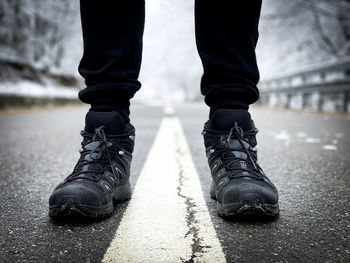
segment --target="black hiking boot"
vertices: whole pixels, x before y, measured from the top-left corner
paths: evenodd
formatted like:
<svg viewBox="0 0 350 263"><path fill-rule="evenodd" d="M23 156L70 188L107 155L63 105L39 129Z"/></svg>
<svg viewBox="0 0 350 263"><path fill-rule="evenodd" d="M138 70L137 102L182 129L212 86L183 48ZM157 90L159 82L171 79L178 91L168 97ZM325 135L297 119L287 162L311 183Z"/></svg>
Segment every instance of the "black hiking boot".
<svg viewBox="0 0 350 263"><path fill-rule="evenodd" d="M81 132L83 139L80 151L81 155L72 173L61 183L55 188L49 200L49 216L56 218L72 216L79 216L91 218L103 218L112 214L114 208L113 201L121 201L129 199L131 195L131 190L129 181L130 167L134 144L135 128L129 123L125 124L118 112L97 112L89 111L86 116L86 123L85 130Z"/></svg>
<svg viewBox="0 0 350 263"><path fill-rule="evenodd" d="M247 218L251 219L260 218L275 218L279 216L278 195L277 189L267 177L257 162L256 139L257 130L248 111L240 110L217 110L205 124L203 132L205 146L212 177L212 181L210 193L211 197L217 201L217 206L218 212L221 217L238 218Z"/></svg>

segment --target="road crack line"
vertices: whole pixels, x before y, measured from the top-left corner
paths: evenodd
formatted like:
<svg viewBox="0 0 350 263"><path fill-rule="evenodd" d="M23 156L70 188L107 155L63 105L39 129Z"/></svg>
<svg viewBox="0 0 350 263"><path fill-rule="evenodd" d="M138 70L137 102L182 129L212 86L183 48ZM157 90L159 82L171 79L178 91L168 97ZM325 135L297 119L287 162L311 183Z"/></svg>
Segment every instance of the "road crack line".
<svg viewBox="0 0 350 263"><path fill-rule="evenodd" d="M194 263L196 259L201 257L204 253L204 248L210 248L210 246L206 246L202 245L202 240L199 236L199 232L200 228L198 224L198 220L196 218L197 211L196 209L197 205L192 197L184 193L184 188L186 187L185 182L188 178L184 174L184 168L180 157L184 155L183 154L181 147L180 148L176 142L177 147L176 148L176 161L178 166L179 176L178 180L179 184L177 187L177 195L184 200L184 203L186 207L186 222L188 230L184 237L184 238L188 238L192 234L191 250L192 248L190 259L183 259L181 263ZM179 141L179 136L176 131L174 134L175 141Z"/></svg>

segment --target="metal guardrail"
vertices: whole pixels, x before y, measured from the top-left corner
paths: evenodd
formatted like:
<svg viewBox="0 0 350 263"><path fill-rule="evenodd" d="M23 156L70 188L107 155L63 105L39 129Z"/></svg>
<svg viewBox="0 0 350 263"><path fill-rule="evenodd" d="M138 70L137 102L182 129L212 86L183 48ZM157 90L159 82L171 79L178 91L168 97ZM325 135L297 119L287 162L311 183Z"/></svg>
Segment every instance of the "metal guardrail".
<svg viewBox="0 0 350 263"><path fill-rule="evenodd" d="M350 112L350 59L334 63L325 64L322 66L306 69L274 78L261 81L259 85L260 95L259 103L275 107L282 107L296 109L306 109L314 111L329 111Z"/></svg>

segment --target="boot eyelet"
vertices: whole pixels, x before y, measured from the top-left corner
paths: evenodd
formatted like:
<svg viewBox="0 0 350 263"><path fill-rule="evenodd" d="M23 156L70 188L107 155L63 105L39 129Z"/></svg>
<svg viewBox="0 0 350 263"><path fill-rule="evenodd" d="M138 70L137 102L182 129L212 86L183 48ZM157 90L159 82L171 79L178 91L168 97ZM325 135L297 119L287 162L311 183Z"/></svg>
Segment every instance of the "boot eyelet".
<svg viewBox="0 0 350 263"><path fill-rule="evenodd" d="M121 150L117 153L120 155L123 155L125 152Z"/></svg>
<svg viewBox="0 0 350 263"><path fill-rule="evenodd" d="M112 181L113 182L115 183L116 181L114 177L110 175L109 176L109 177Z"/></svg>
<svg viewBox="0 0 350 263"><path fill-rule="evenodd" d="M104 187L108 190L106 191L112 192L112 190L108 185L104 184Z"/></svg>

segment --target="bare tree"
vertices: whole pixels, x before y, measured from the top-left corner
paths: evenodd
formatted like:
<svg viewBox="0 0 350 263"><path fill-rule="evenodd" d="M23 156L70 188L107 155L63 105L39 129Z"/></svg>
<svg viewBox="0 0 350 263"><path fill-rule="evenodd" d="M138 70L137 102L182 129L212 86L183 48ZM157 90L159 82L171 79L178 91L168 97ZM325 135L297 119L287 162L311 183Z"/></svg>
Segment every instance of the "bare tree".
<svg viewBox="0 0 350 263"><path fill-rule="evenodd" d="M71 25L72 21L77 19L78 7L77 1L66 0L56 1L34 0L0 0L0 21L1 25L0 34L0 61L11 61L36 68L41 70L48 71L52 68L59 67L65 48L63 41L67 30Z"/></svg>
<svg viewBox="0 0 350 263"><path fill-rule="evenodd" d="M350 52L350 0L334 0L330 1L326 0L294 0L292 1L283 1L283 8L277 8L275 12L263 16L263 19L270 20L276 20L281 21L284 23L289 23L285 21L291 21L291 23L298 23L298 21L304 21L300 18L309 16L313 19L311 21L314 29L318 36L318 44L325 52L334 57L349 56Z"/></svg>

